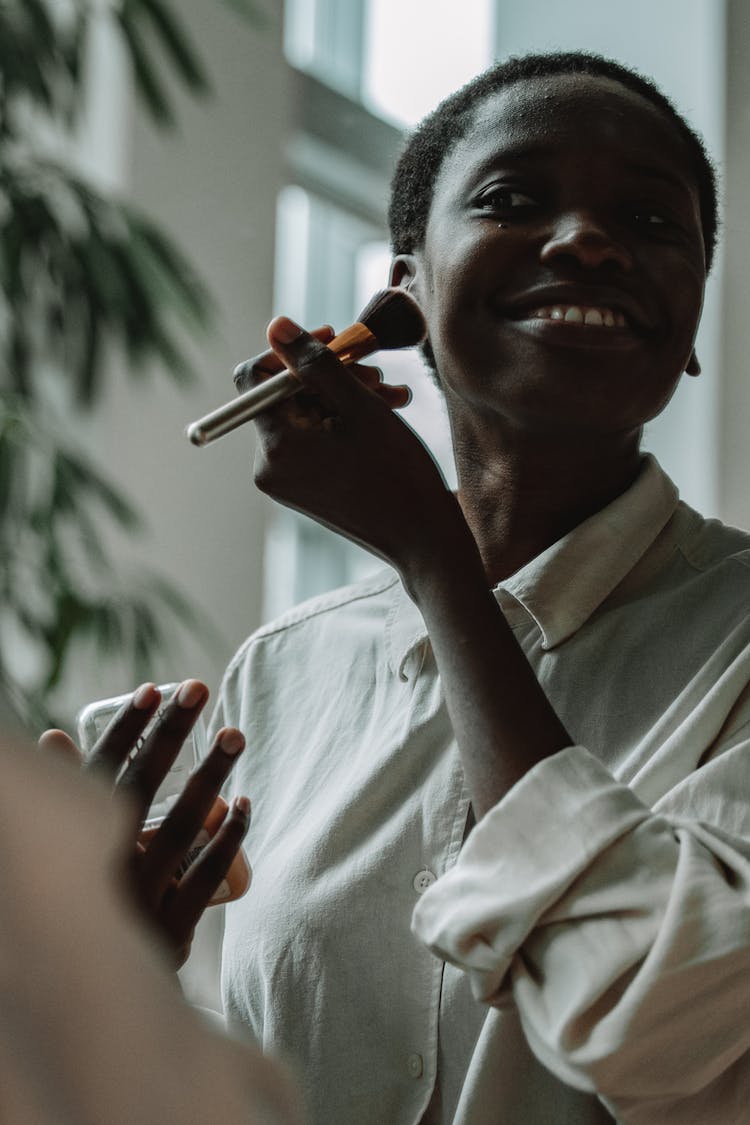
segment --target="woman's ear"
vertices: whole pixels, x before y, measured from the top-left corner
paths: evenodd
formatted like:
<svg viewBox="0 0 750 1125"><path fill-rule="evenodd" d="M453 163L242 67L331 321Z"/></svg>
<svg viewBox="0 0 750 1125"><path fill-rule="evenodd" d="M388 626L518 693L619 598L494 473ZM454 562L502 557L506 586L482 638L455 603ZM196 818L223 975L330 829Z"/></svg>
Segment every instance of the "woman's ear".
<svg viewBox="0 0 750 1125"><path fill-rule="evenodd" d="M416 259L413 255L404 254L398 256L392 260L390 269L389 284L395 287L402 287L408 290L412 287L416 279L417 270Z"/></svg>
<svg viewBox="0 0 750 1125"><path fill-rule="evenodd" d="M701 374L701 366L698 360L695 350L693 350L688 360L685 370L688 375L693 376L697 376Z"/></svg>

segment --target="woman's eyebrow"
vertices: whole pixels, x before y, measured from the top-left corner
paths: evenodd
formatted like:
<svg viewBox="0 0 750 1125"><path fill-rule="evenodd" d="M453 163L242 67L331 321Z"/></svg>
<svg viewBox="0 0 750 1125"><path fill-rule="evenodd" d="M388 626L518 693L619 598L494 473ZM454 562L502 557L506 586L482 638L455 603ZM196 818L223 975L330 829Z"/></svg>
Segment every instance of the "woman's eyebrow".
<svg viewBox="0 0 750 1125"><path fill-rule="evenodd" d="M626 166L628 170L646 178L660 181L672 188L687 196L692 194L693 184L665 168L660 168L635 162L629 162Z"/></svg>
<svg viewBox="0 0 750 1125"><path fill-rule="evenodd" d="M496 147L473 171L471 177L471 185L475 184L491 173L501 170L504 166L539 160L543 161L554 157L554 151L551 147L530 145L515 147Z"/></svg>
<svg viewBox="0 0 750 1125"><path fill-rule="evenodd" d="M507 147L497 146L483 164L482 168L490 168L495 164L507 161L521 161L535 159L547 159L555 156L555 151L553 147L544 145L532 144L531 145L515 146L511 145Z"/></svg>

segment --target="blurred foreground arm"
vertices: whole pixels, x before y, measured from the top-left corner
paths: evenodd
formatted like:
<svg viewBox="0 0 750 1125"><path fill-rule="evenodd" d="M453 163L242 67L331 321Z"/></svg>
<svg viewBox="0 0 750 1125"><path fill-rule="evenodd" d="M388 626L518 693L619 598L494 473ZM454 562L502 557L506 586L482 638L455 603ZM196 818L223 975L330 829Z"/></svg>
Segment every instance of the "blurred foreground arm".
<svg viewBox="0 0 750 1125"><path fill-rule="evenodd" d="M124 802L108 800L97 779L82 776L71 764L0 737L0 1038L0 1120L6 1125L147 1125L180 1120L181 1125L218 1120L224 1125L298 1125L301 1119L291 1084L274 1062L208 1028L201 1016L186 1005L176 989L164 948L138 920L120 883L131 818Z"/></svg>

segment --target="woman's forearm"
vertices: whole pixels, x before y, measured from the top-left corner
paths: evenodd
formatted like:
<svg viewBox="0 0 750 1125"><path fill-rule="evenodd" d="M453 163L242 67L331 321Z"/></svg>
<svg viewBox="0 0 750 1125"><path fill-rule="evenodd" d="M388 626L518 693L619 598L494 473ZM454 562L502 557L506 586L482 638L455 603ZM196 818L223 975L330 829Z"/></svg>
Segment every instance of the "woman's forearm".
<svg viewBox="0 0 750 1125"><path fill-rule="evenodd" d="M446 703L465 770L475 812L479 820L535 763L570 745L572 741L546 697L488 585L477 546L463 520L455 520L453 533L431 557L428 564L411 565L402 571L405 585L423 615L441 678Z"/></svg>

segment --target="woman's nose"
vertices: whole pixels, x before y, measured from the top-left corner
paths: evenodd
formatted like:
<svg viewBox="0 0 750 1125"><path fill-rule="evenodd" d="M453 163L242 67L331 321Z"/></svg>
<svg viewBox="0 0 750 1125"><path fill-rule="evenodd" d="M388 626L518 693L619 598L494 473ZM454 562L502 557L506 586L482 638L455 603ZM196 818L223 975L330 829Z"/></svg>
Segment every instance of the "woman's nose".
<svg viewBox="0 0 750 1125"><path fill-rule="evenodd" d="M543 262L550 262L562 256L572 257L581 265L588 268L597 268L610 261L626 271L632 268L633 260L629 250L607 230L606 226L588 213L578 212L562 216L552 230L542 249L540 257Z"/></svg>

